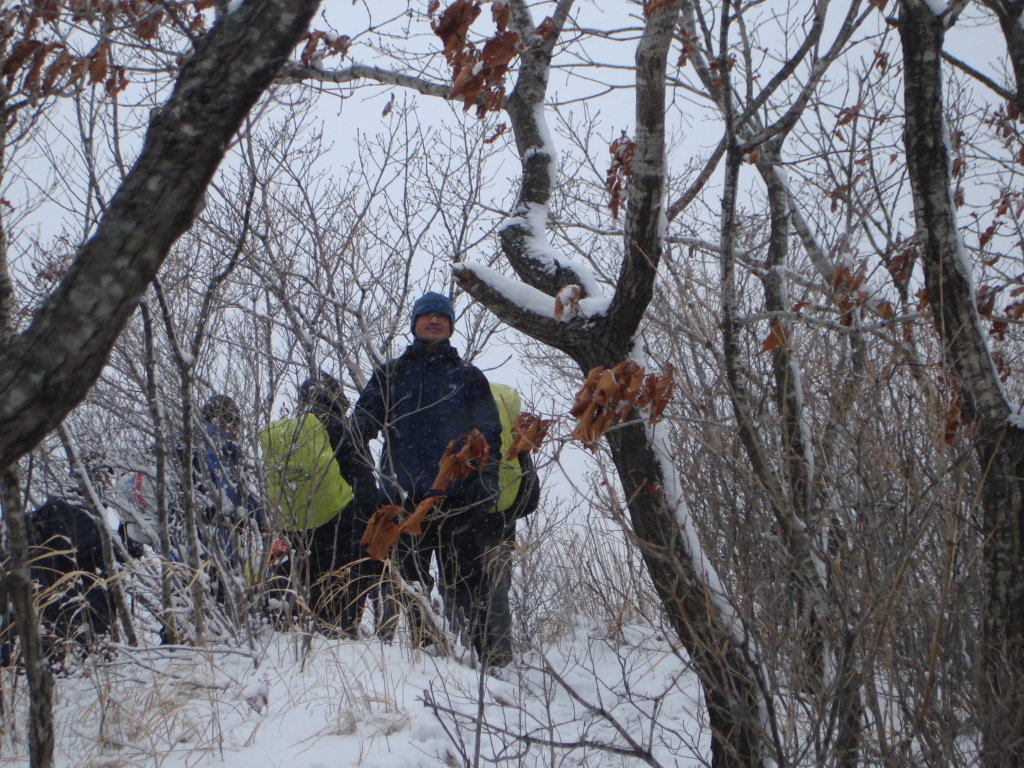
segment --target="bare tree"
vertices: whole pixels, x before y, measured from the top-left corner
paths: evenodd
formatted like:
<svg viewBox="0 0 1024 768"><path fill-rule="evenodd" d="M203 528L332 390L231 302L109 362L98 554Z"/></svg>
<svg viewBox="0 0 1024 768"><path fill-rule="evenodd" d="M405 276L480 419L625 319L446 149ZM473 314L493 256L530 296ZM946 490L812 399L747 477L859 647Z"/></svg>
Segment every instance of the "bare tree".
<svg viewBox="0 0 1024 768"><path fill-rule="evenodd" d="M945 34L966 4L954 3L940 13L926 3L907 0L900 3L899 25L905 68L906 155L914 202L918 246L932 317L942 345L943 363L954 380L963 419L978 460L984 558L985 603L981 627L982 640L979 695L988 701L980 720L983 734L983 763L987 766L1014 766L1024 760L1024 721L1021 717L1024 667L1024 561L1022 557L1024 497L1020 481L1024 465L1024 432L1011 418L1017 409L1008 402L979 314L973 270L957 226L952 190L954 166L944 99L941 55ZM1019 50L1019 27L1008 40L1012 51ZM993 4L1005 14L1003 4Z"/></svg>

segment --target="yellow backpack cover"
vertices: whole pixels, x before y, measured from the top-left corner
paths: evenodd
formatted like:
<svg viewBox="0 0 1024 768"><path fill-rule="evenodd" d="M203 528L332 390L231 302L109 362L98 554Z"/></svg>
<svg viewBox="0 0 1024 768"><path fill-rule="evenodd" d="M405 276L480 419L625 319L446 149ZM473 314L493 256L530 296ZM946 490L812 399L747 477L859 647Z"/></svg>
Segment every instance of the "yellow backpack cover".
<svg viewBox="0 0 1024 768"><path fill-rule="evenodd" d="M352 489L342 477L326 431L318 418L312 414L306 414L298 418L279 420L268 425L258 434L262 450L267 496L272 508L276 507L280 513L279 524L284 531L294 531L314 528L328 522L350 503L353 497Z"/></svg>
<svg viewBox="0 0 1024 768"><path fill-rule="evenodd" d="M498 504L491 510L503 512L512 506L518 494L522 478L521 466L517 457L508 462L503 458L513 441L512 429L520 413L521 401L519 393L513 388L502 384L490 383L491 392L497 406L501 423L501 458L499 468L499 491Z"/></svg>

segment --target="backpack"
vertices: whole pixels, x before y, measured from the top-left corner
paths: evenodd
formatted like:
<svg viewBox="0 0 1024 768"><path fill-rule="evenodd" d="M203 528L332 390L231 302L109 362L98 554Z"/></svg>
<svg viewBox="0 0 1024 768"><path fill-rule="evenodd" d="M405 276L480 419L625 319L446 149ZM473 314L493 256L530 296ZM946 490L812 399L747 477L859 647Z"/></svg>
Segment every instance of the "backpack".
<svg viewBox="0 0 1024 768"><path fill-rule="evenodd" d="M259 432L259 441L262 449L267 495L272 508L276 507L280 512L279 522L282 529L288 531L311 529L326 524L351 502L353 495L351 488L343 478L326 430L315 415L308 413L294 419L283 419L270 424Z"/></svg>
<svg viewBox="0 0 1024 768"><path fill-rule="evenodd" d="M131 541L139 545L149 545L159 552L160 542L157 521L158 517L156 495L153 481L146 473L139 471L130 471L121 475L116 486L115 507L122 521L124 534Z"/></svg>
<svg viewBox="0 0 1024 768"><path fill-rule="evenodd" d="M498 476L499 490L498 501L491 511L507 514L511 510L512 519L517 519L527 516L536 509L539 499L539 492L535 466L528 452L524 452L509 460L505 460L504 456L512 444L514 437L511 431L521 411L521 399L519 393L511 387L502 384L490 383L491 392L498 410L501 424L501 457Z"/></svg>

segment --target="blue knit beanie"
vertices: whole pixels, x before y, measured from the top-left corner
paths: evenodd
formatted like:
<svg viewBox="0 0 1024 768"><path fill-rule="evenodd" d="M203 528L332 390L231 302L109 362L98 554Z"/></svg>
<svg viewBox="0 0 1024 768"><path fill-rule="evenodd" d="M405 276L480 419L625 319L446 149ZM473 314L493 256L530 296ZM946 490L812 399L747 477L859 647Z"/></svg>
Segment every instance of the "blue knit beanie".
<svg viewBox="0 0 1024 768"><path fill-rule="evenodd" d="M415 333L415 326L416 320L420 315L434 313L445 315L449 320L452 330L454 330L455 319L453 303L445 296L436 292L428 292L418 299L413 306L411 322L411 331Z"/></svg>

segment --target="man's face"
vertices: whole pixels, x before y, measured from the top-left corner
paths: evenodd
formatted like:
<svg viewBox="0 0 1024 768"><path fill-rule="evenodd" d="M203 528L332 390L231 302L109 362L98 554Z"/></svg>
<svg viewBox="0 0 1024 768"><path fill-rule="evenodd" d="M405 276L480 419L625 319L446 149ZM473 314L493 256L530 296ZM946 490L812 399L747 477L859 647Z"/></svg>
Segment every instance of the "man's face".
<svg viewBox="0 0 1024 768"><path fill-rule="evenodd" d="M451 325L447 316L437 313L427 313L417 316L414 326L414 337L423 343L429 345L447 340L451 335Z"/></svg>

